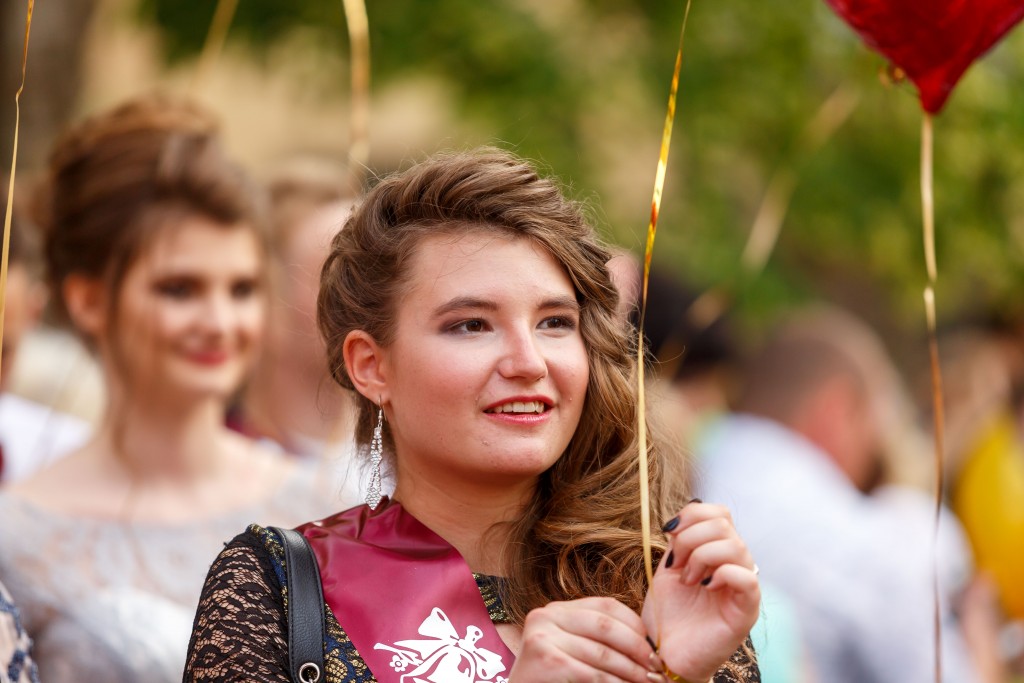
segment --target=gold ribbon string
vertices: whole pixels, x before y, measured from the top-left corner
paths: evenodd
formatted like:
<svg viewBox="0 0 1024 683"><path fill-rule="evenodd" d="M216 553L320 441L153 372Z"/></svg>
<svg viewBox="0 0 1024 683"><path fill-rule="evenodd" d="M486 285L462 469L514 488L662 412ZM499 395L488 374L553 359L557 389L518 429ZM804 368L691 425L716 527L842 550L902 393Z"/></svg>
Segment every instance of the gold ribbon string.
<svg viewBox="0 0 1024 683"><path fill-rule="evenodd" d="M653 570L650 519L650 492L648 474L649 470L646 421L644 344L643 333L646 310L650 269L662 196L676 108L676 103L686 27L691 3L687 0L674 67L655 180L645 251L641 303L637 339L638 427L641 525L645 569L649 585L653 582Z"/></svg>
<svg viewBox="0 0 1024 683"><path fill-rule="evenodd" d="M190 92L195 93L207 80L211 71L221 55L229 29L233 21L238 5L238 0L219 0L200 55L197 68L189 87Z"/></svg>
<svg viewBox="0 0 1024 683"><path fill-rule="evenodd" d="M933 405L935 485L935 498L933 544L933 613L935 682L942 683L941 644L942 640L938 561L938 536L944 489L944 399L937 333L935 291L937 276L934 229L933 160L933 128L931 115L926 112L922 124L921 169L921 186L923 225L923 236L928 282L924 290L924 299L928 336Z"/></svg>
<svg viewBox="0 0 1024 683"><path fill-rule="evenodd" d="M4 321L6 310L6 289L8 272L10 235L13 213L13 206L20 123L20 97L24 90L27 70L27 59L31 25L34 7L34 0L28 0L21 71L21 83L15 95L16 114L11 167L3 232L3 246L0 258L0 372L2 372L2 343L4 332Z"/></svg>
<svg viewBox="0 0 1024 683"><path fill-rule="evenodd" d="M351 106L349 157L349 171L357 184L361 186L368 163L370 147L369 133L370 115L370 45L367 13L365 0L343 0L344 8L350 43L351 79Z"/></svg>

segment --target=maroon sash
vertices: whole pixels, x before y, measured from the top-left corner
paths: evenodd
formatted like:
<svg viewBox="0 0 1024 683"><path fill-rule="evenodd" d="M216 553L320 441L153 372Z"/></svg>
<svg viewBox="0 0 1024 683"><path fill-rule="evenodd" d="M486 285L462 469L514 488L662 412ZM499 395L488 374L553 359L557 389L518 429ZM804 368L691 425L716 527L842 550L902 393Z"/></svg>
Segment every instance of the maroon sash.
<svg viewBox="0 0 1024 683"><path fill-rule="evenodd" d="M374 512L364 505L298 528L312 545L320 567L325 601L379 683L475 683L506 680L514 659L495 629L471 571L457 550L403 509L399 503L384 499Z"/></svg>

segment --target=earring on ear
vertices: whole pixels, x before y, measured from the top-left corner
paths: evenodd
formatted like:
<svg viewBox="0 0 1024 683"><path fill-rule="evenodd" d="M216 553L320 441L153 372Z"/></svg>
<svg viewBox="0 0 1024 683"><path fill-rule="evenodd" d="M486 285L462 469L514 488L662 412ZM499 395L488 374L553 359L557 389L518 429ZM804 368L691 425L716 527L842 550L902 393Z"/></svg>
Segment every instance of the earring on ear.
<svg viewBox="0 0 1024 683"><path fill-rule="evenodd" d="M381 474L381 464L383 455L382 436L383 412L380 402L378 408L378 419L374 430L370 448L371 476L365 498L366 504L374 511L382 499Z"/></svg>

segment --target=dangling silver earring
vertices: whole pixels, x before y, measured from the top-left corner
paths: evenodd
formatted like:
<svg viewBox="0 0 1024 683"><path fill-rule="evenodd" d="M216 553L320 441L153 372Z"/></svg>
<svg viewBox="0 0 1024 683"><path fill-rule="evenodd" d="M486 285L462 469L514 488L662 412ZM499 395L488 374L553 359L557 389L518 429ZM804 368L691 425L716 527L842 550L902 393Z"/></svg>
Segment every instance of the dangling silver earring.
<svg viewBox="0 0 1024 683"><path fill-rule="evenodd" d="M379 406L377 423L375 427L370 447L371 476L366 495L365 500L370 509L374 511L382 499L381 474L381 465L383 454L382 436L383 410Z"/></svg>

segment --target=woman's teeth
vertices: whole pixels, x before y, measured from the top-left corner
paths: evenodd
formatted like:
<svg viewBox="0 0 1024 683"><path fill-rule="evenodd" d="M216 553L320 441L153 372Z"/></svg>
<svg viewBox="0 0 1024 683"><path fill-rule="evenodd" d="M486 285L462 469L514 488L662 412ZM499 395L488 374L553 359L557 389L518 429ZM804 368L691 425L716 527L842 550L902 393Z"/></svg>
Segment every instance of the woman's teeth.
<svg viewBox="0 0 1024 683"><path fill-rule="evenodd" d="M545 404L540 401L531 401L529 402L512 402L495 407L487 411L493 413L542 413L545 409Z"/></svg>

